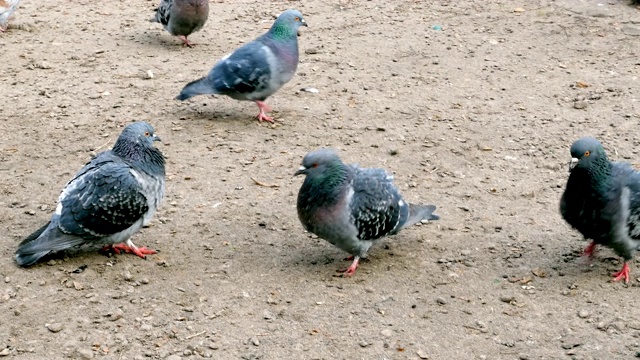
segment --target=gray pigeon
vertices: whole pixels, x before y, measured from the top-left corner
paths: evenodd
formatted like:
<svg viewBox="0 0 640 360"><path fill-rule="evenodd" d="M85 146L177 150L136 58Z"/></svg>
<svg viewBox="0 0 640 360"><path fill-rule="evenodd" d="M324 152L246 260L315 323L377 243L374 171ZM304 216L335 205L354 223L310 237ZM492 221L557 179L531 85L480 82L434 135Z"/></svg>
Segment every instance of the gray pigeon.
<svg viewBox="0 0 640 360"><path fill-rule="evenodd" d="M8 23L9 19L13 13L17 10L20 0L0 0L0 32L5 32L8 27Z"/></svg>
<svg viewBox="0 0 640 360"><path fill-rule="evenodd" d="M209 0L162 0L156 11L155 17L150 21L161 23L168 32L182 40L184 45L191 47L195 45L186 38L191 34L202 29L208 18L209 12Z"/></svg>
<svg viewBox="0 0 640 360"><path fill-rule="evenodd" d="M30 266L46 255L64 250L97 248L101 246L111 247L115 252L130 252L144 258L146 254L155 254L154 250L143 247L137 248L129 238L150 221L164 195L165 183L165 160L161 152L153 146L153 142L160 139L154 133L154 128L146 122L137 122L126 126L112 149L99 154L83 167L65 187L59 197L56 209L49 222L21 242L16 252L16 262L22 266Z"/></svg>
<svg viewBox="0 0 640 360"><path fill-rule="evenodd" d="M584 251L585 255L592 256L597 244L612 248L619 255L625 259L621 270L613 274L613 281L623 280L628 284L630 272L628 263L636 249L640 246L640 173L634 171L629 164L609 161L600 142L592 137L583 137L572 144L570 151L572 158L569 178L560 203L560 211L564 219L587 239L593 240Z"/></svg>
<svg viewBox="0 0 640 360"><path fill-rule="evenodd" d="M440 217L433 213L437 207L433 205L415 205L406 203L393 183L393 177L381 169L360 168L356 165L346 165L332 149L320 149L309 153L303 159L302 166L294 175L307 175L298 194L297 205L298 217L306 230L317 235L352 255L354 261L344 273L347 277L355 273L360 258L366 257L367 252L376 240L388 235L393 235L405 228L424 220L436 220Z"/></svg>
<svg viewBox="0 0 640 360"><path fill-rule="evenodd" d="M187 84L176 98L178 100L185 100L197 95L208 94L217 94L226 95L234 99L253 101L259 106L258 120L263 121L273 122L273 118L266 115L272 109L263 102L278 90L292 78L297 68L299 56L298 49L297 33L300 26L308 26L298 10L287 10L278 17L268 32L239 48L216 63L207 76Z"/></svg>

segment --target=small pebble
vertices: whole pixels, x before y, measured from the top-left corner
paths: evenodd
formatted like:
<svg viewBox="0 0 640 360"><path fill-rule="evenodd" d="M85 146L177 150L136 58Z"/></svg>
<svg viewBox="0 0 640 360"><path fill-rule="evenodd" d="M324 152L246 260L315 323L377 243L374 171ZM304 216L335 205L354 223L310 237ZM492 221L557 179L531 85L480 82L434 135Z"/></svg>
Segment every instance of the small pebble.
<svg viewBox="0 0 640 360"><path fill-rule="evenodd" d="M443 305L447 304L446 298L445 300L443 297L439 297L435 299L437 300L436 301L439 305Z"/></svg>
<svg viewBox="0 0 640 360"><path fill-rule="evenodd" d="M77 355L78 353L79 358L84 359L93 359L94 355L93 351L90 349L83 348L77 350Z"/></svg>
<svg viewBox="0 0 640 360"><path fill-rule="evenodd" d="M166 360L182 360L182 357L178 355L172 354L174 355L169 355L169 356L164 359Z"/></svg>
<svg viewBox="0 0 640 360"><path fill-rule="evenodd" d="M370 345L367 341L363 340L362 339L359 343L359 346L363 347L363 348L368 346Z"/></svg>
<svg viewBox="0 0 640 360"><path fill-rule="evenodd" d="M578 312L578 316L581 318L588 318L590 315L591 314L587 311L585 310L581 310Z"/></svg>
<svg viewBox="0 0 640 360"><path fill-rule="evenodd" d="M63 330L63 325L60 323L54 323L52 324L46 324L45 327L50 331L54 333L57 333Z"/></svg>

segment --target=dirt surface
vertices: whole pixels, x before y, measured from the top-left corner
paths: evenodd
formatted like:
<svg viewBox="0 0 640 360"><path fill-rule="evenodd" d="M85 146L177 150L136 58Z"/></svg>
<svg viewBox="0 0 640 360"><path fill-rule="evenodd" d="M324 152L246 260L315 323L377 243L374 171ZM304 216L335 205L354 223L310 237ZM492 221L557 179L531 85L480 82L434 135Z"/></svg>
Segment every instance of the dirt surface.
<svg viewBox="0 0 640 360"><path fill-rule="evenodd" d="M0 111L0 356L30 359L88 358L115 359L517 359L628 359L640 352L639 261L632 262L632 284L609 283L609 274L621 267L620 259L606 248L588 265L579 256L586 243L564 223L556 208L567 176L570 143L584 134L599 137L613 159L637 162L640 109L640 10L620 0L496 1L231 1L211 3L211 15L204 29L190 37L197 47L185 48L158 25L148 22L156 1L118 2L68 1L39 2L24 0L8 32L0 35L2 100ZM61 188L91 156L112 146L124 125L133 120L149 120L165 142L159 146L168 158L167 198L150 226L135 236L133 241L162 251L146 260L129 255L88 254L55 260L25 270L16 266L12 256L19 241L49 219ZM344 252L304 232L295 212L296 194L303 179L291 177L305 153L323 145L337 148L345 161L391 170L407 201L437 204L440 221L412 228L376 244L353 278L336 277L336 270L347 266ZM266 102L274 107L275 127L255 121L256 105L221 97L201 97L182 103L172 100L185 83L206 74L217 59L266 30L280 11L293 7L301 10L310 26L300 30L301 63L293 80ZM316 87L320 93L300 92L302 87Z"/></svg>

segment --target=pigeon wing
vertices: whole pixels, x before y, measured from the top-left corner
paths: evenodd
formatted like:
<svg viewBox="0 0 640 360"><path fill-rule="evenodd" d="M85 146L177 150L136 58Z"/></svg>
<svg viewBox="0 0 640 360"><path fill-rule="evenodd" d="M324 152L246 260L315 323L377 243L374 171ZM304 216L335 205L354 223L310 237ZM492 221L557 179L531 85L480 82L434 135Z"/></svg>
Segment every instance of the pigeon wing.
<svg viewBox="0 0 640 360"><path fill-rule="evenodd" d="M141 219L149 209L147 199L141 191L140 183L136 177L136 171L122 162L113 160L99 161L94 160L79 173L65 188L60 197L57 211L60 215L59 226L60 230L65 233L83 237L102 237L111 235L125 230Z"/></svg>
<svg viewBox="0 0 640 360"><path fill-rule="evenodd" d="M271 50L260 42L254 41L241 47L228 56L219 61L208 76L213 81L213 86L220 94L231 94L235 93L248 94L262 91L270 85L271 73L268 57L273 57Z"/></svg>
<svg viewBox="0 0 640 360"><path fill-rule="evenodd" d="M358 231L358 238L362 240L374 240L393 232L399 223L401 208L407 206L404 202L393 184L393 178L381 169L364 169L356 168L352 184L354 193L350 204L352 217L355 225Z"/></svg>

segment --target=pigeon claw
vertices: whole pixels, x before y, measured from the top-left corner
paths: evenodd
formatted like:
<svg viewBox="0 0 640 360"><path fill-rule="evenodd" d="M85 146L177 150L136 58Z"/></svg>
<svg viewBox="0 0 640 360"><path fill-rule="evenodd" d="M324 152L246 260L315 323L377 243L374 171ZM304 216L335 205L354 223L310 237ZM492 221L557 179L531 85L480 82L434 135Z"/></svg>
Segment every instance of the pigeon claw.
<svg viewBox="0 0 640 360"><path fill-rule="evenodd" d="M195 44L194 44L188 40L186 36L182 35L179 35L178 38L183 41L183 46L187 46L187 47L191 48L195 46Z"/></svg>
<svg viewBox="0 0 640 360"><path fill-rule="evenodd" d="M157 252L156 250L150 249L145 246L141 247L135 246L130 240L125 243L111 245L107 247L114 251L116 254L127 253L131 253L136 255L144 259L146 258L146 255L156 254Z"/></svg>
<svg viewBox="0 0 640 360"><path fill-rule="evenodd" d="M266 112L268 112L272 111L272 108L262 101L255 101L255 102L259 108L260 111L258 115L256 116L259 121L266 121L271 123L275 123L274 122L273 118L267 115Z"/></svg>
<svg viewBox="0 0 640 360"><path fill-rule="evenodd" d="M584 249L583 254L583 256L591 258L593 257L597 248L596 247L597 245L595 241L593 241Z"/></svg>
<svg viewBox="0 0 640 360"><path fill-rule="evenodd" d="M359 257L357 256L353 256L353 261L351 265L343 272L343 277L350 277L354 275L359 264Z"/></svg>
<svg viewBox="0 0 640 360"><path fill-rule="evenodd" d="M619 281L624 279L625 284L628 284L630 280L630 270L628 265L625 261L621 270L612 274L613 278L612 281L615 282Z"/></svg>

